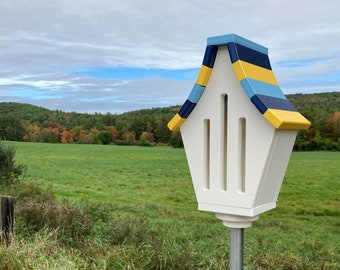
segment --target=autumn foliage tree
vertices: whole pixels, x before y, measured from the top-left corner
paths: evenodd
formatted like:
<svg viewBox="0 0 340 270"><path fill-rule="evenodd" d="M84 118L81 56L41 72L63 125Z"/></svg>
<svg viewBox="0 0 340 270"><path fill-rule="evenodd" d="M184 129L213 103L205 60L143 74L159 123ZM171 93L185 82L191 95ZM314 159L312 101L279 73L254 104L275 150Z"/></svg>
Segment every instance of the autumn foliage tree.
<svg viewBox="0 0 340 270"><path fill-rule="evenodd" d="M105 130L111 133L112 141L113 142L117 141L117 139L118 141L120 137L119 132L114 126L107 126L106 125Z"/></svg>
<svg viewBox="0 0 340 270"><path fill-rule="evenodd" d="M37 142L39 138L39 134L41 129L39 126L35 125L27 125L29 126L25 126L25 134L23 138L24 141L31 142Z"/></svg>
<svg viewBox="0 0 340 270"><path fill-rule="evenodd" d="M123 135L123 137L126 143L128 143L132 144L136 141L135 134L135 133L130 131L126 131Z"/></svg>
<svg viewBox="0 0 340 270"><path fill-rule="evenodd" d="M153 145L155 139L154 138L154 134L152 132L148 132L144 131L140 136L140 140L139 141L140 145L145 146L149 146Z"/></svg>
<svg viewBox="0 0 340 270"><path fill-rule="evenodd" d="M74 139L73 138L74 134L73 134L72 130L63 130L61 133L61 142L65 144L68 143L74 143Z"/></svg>
<svg viewBox="0 0 340 270"><path fill-rule="evenodd" d="M340 112L335 112L331 114L327 120L325 128L325 135L326 137L331 139L334 141L338 141L340 137Z"/></svg>

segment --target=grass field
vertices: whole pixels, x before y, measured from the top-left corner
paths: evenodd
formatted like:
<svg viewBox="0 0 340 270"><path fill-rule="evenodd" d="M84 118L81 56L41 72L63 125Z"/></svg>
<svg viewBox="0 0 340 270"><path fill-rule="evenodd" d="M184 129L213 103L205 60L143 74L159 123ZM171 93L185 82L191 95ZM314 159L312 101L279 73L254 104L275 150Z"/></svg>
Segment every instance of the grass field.
<svg viewBox="0 0 340 270"><path fill-rule="evenodd" d="M47 188L52 188L62 198L72 200L88 199L92 201L111 202L123 205L130 204L135 205L149 203L155 203L161 206L175 207L179 201L188 202L181 204L179 208L188 207L194 205L195 199L184 153L182 149L145 147L90 145L35 144L25 143L16 143L17 151L16 158L18 162L26 164L28 168L26 179L33 179L35 183Z"/></svg>
<svg viewBox="0 0 340 270"><path fill-rule="evenodd" d="M228 230L212 213L198 212L197 205L185 156L184 150L164 147L146 147L46 144L34 143L4 142L17 148L16 161L25 164L28 168L24 181L32 181L37 185L54 191L60 201L66 200L81 205L99 202L112 205L110 210L114 216L122 216L137 217L146 221L148 232L152 232L162 239L163 252L168 252L167 260L171 261L174 257L183 259L183 269L227 269L229 242ZM260 217L251 228L245 230L245 269L340 269L340 152L293 152L276 208ZM136 267L127 267L127 262L123 260L122 264L114 269L143 269ZM142 256L145 251L140 250L135 256Z"/></svg>

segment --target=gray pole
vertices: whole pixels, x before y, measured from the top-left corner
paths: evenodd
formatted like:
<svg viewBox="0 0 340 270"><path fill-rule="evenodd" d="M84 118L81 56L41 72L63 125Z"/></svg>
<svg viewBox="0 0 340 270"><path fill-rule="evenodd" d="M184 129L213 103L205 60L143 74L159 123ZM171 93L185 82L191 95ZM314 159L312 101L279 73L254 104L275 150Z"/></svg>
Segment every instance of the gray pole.
<svg viewBox="0 0 340 270"><path fill-rule="evenodd" d="M230 270L243 270L243 266L244 248L244 228L230 228L230 260L229 262Z"/></svg>

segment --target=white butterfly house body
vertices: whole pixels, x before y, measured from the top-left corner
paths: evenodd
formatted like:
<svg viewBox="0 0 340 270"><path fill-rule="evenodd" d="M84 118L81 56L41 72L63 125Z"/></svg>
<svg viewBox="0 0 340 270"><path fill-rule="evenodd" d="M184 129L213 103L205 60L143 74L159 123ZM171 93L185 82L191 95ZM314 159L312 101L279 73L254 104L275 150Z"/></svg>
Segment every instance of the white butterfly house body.
<svg viewBox="0 0 340 270"><path fill-rule="evenodd" d="M214 212L223 222L225 226L236 228L246 228L264 212L276 207L276 203L298 130L308 128L310 124L295 108L286 98L279 87L271 68L266 48L239 36L232 34L209 38L201 69L196 82L188 98L179 111L167 125L172 130L180 130L198 203L198 210Z"/></svg>

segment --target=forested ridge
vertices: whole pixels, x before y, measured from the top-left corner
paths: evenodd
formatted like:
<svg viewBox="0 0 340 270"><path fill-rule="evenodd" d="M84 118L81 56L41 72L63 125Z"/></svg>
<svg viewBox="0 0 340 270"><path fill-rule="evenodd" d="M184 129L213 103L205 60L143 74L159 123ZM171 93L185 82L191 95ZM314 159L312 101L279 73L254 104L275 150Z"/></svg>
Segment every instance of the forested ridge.
<svg viewBox="0 0 340 270"><path fill-rule="evenodd" d="M179 106L138 110L121 114L97 113L92 114L72 112L66 112L59 110L52 110L28 104L9 102L1 102L0 107L0 139L7 140L58 143L123 144L149 145L162 144L168 144L178 147L182 146L180 133L168 131L167 122L177 113ZM329 93L301 94L286 95L287 97L304 116L312 122L312 126L307 130L300 131L295 144L295 150L340 150L340 92L327 92Z"/></svg>

